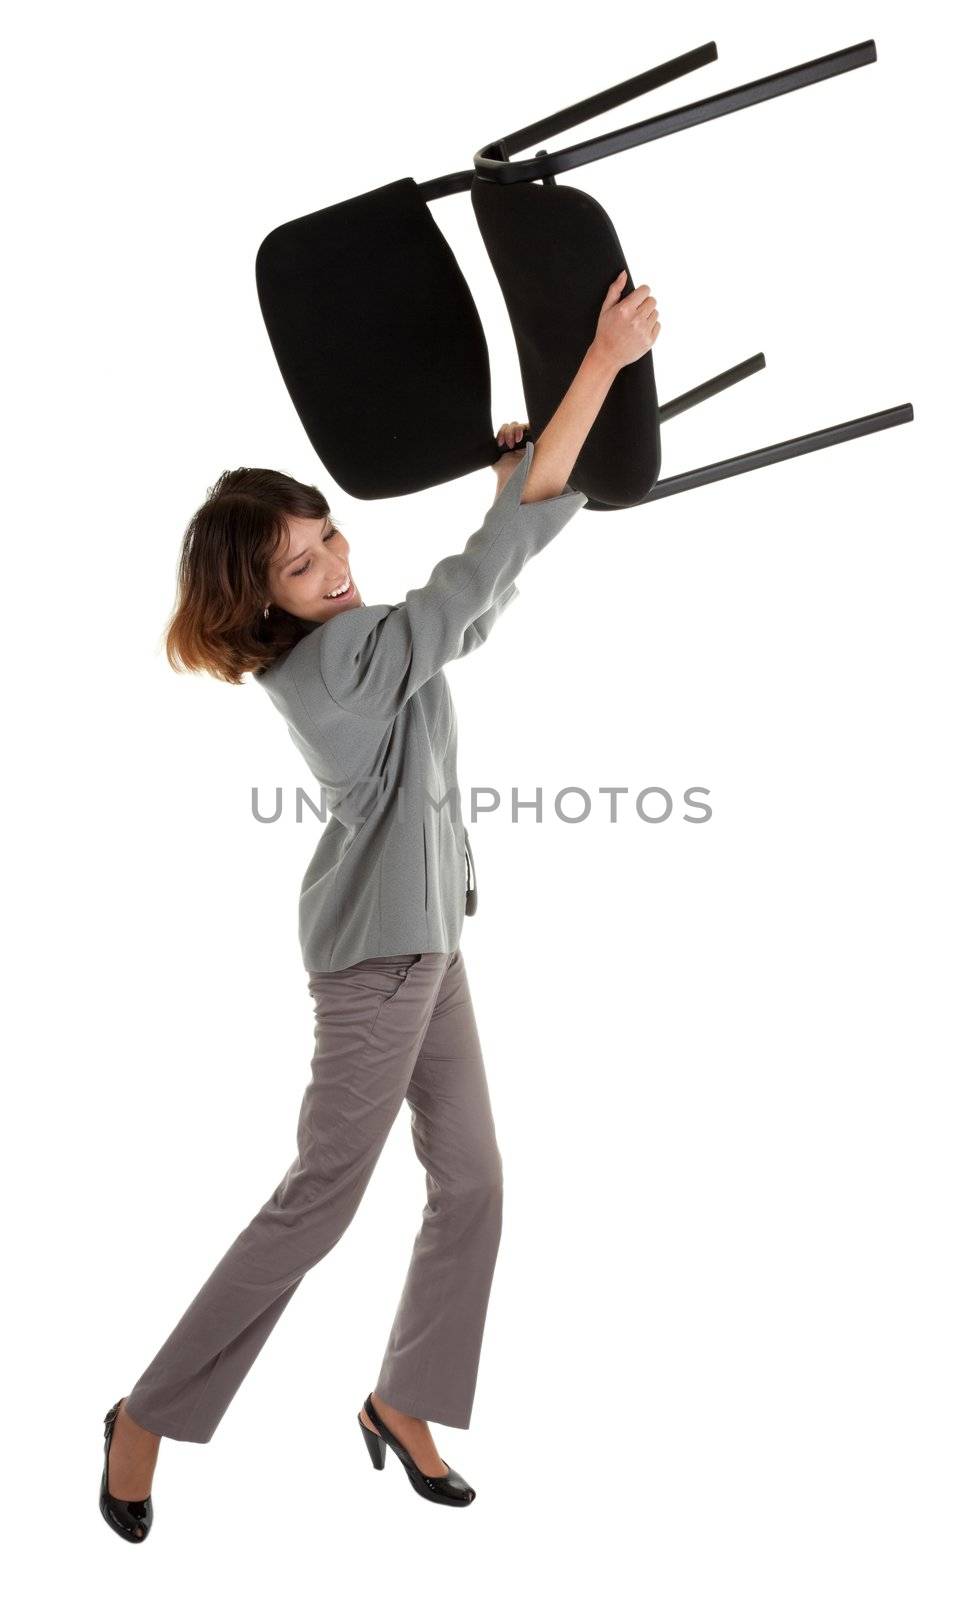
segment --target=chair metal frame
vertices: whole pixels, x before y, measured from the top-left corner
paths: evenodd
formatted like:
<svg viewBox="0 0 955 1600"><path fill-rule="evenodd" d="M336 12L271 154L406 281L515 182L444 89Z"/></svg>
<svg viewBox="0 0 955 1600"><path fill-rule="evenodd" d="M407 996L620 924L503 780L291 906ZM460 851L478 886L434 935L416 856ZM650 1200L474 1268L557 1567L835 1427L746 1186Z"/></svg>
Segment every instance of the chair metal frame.
<svg viewBox="0 0 955 1600"><path fill-rule="evenodd" d="M482 147L474 155L472 168L431 179L417 186L426 203L470 189L475 179L498 183L556 181L556 175L832 78L877 61L875 41L869 40L553 152L538 150L533 157L515 161L513 154L552 137L715 61L719 54L713 41L538 120ZM657 481L640 505L915 420L913 405L904 403ZM765 356L760 352L659 407L661 424L765 368ZM614 509L590 500L593 509Z"/></svg>

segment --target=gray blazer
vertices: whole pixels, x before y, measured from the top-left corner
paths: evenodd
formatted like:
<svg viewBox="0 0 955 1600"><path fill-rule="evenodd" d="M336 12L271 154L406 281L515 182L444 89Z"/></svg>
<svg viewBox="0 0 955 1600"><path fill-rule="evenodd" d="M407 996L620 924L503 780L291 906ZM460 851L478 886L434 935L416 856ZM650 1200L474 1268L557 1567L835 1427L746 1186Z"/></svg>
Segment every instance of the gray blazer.
<svg viewBox="0 0 955 1600"><path fill-rule="evenodd" d="M476 877L458 791L456 718L443 666L482 645L497 618L518 593L514 576L560 531L587 499L568 487L557 497L519 504L535 446L527 442L524 457L461 552L439 560L425 585L409 591L402 603L355 606L314 625L284 656L254 676L284 716L292 739L319 784L328 819L303 879L299 905L299 936L307 971L334 972L370 956L456 950L465 915L476 907Z"/></svg>

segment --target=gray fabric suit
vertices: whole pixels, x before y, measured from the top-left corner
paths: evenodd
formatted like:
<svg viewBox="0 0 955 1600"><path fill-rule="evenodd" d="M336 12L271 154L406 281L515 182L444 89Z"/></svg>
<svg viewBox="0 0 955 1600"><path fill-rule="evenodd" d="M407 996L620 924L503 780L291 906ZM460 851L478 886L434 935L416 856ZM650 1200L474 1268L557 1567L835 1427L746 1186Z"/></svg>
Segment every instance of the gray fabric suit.
<svg viewBox="0 0 955 1600"><path fill-rule="evenodd" d="M425 585L409 591L403 603L353 607L316 624L286 655L254 678L283 714L290 736L325 793L329 816L302 883L298 926L304 962L309 971L336 970L371 955L408 951L455 951L465 915L465 829L461 816L456 766L457 722L443 665L472 652L485 642L495 621L519 593L513 580L528 560L547 545L586 502L586 495L569 490L544 500L519 503L535 448L529 441L522 459L462 551L439 560Z"/></svg>
<svg viewBox="0 0 955 1600"><path fill-rule="evenodd" d="M301 888L300 934L316 1019L316 1047L298 1124L298 1154L268 1200L238 1235L125 1400L131 1418L159 1435L207 1443L304 1274L336 1244L354 1215L403 1101L410 1103L414 1146L425 1171L427 1200L397 1312L374 1389L384 1400L409 1414L463 1428L469 1425L502 1216L502 1166L459 936L465 911L465 829L446 801L457 796L455 718L442 664L483 644L496 617L517 594L513 575L565 525L586 499L570 490L548 500L519 504L534 447L528 442L524 458L461 553L438 562L428 582L398 605L353 608L315 626L288 654L259 676L313 773L327 789L331 813Z"/></svg>
<svg viewBox="0 0 955 1600"><path fill-rule="evenodd" d="M315 1007L317 1045L298 1123L298 1155L262 1209L239 1234L127 1397L128 1414L143 1427L176 1439L207 1442L302 1278L338 1241L354 1215L402 1101L409 1101L414 1146L426 1172L426 1202L408 1273L374 1390L405 1413L463 1428L469 1426L486 1312L500 1236L502 1209L502 1169L463 957L459 951L369 959L342 972L309 975Z"/></svg>

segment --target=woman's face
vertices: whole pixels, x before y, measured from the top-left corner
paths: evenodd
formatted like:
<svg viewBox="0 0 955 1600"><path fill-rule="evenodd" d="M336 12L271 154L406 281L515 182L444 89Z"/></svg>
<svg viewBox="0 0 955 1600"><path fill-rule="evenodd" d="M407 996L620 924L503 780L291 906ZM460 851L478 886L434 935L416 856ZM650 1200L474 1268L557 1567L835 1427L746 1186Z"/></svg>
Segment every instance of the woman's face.
<svg viewBox="0 0 955 1600"><path fill-rule="evenodd" d="M270 564L270 601L296 617L311 621L323 621L338 611L361 606L363 602L351 577L349 566L349 544L330 516L323 519L296 517L286 518L288 537L278 548Z"/></svg>

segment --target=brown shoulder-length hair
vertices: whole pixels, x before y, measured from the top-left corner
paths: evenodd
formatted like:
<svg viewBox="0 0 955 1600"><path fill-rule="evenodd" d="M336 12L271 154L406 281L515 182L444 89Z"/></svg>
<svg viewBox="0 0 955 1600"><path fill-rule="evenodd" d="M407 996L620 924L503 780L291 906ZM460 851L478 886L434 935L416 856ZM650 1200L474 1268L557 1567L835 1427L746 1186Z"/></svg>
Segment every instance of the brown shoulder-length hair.
<svg viewBox="0 0 955 1600"><path fill-rule="evenodd" d="M192 516L183 538L178 564L176 604L165 634L166 655L174 670L202 672L234 685L241 682L245 673L263 669L289 650L309 631L309 625L269 601L268 564L287 535L286 516L322 519L329 515L329 505L321 491L278 471L265 468L241 468L225 471L209 491L207 500Z"/></svg>

